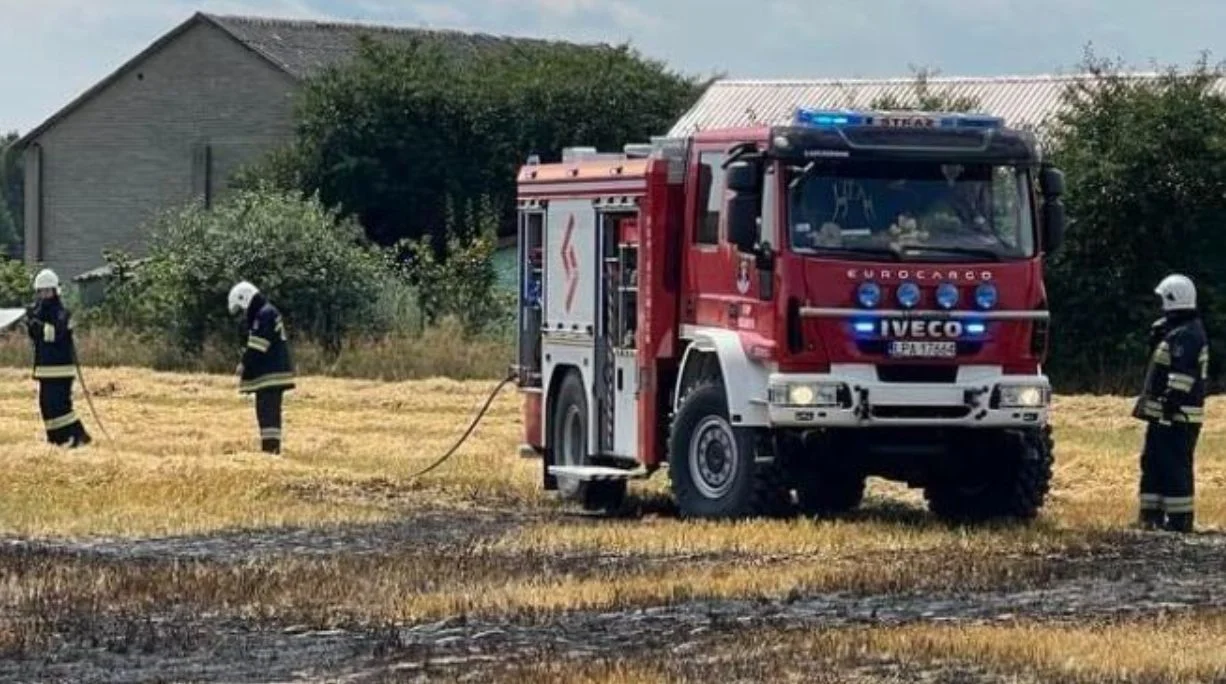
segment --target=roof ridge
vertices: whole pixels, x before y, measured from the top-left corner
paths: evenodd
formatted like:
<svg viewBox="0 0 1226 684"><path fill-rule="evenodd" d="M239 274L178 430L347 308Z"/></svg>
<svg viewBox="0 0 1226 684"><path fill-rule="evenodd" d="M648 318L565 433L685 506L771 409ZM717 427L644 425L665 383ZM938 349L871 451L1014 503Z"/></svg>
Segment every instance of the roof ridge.
<svg viewBox="0 0 1226 684"><path fill-rule="evenodd" d="M839 78L835 77L774 79L741 79L733 78L716 80L714 84L734 87L767 85L774 86L826 86L845 85L852 86L909 84L915 82L916 76L907 76L864 78ZM1050 73L1044 74L1022 74L995 76L929 76L927 82L940 85L974 83L1028 83L1061 82L1091 77L1087 71L1067 74ZM1127 72L1119 75L1128 79L1149 79L1163 77L1164 72Z"/></svg>
<svg viewBox="0 0 1226 684"><path fill-rule="evenodd" d="M204 16L217 21L239 22L261 26L308 26L322 28L369 29L380 31L422 31L457 30L453 29L435 29L351 20L294 18L259 15L249 15L200 12Z"/></svg>

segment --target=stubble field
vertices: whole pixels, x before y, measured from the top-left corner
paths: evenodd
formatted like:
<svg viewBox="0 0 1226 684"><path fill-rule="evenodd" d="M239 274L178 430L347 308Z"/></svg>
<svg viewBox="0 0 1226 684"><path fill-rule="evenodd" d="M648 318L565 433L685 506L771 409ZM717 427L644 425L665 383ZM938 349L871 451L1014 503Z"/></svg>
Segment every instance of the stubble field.
<svg viewBox="0 0 1226 684"><path fill-rule="evenodd" d="M440 380L388 383L306 377L286 400L286 455L269 459L258 452L253 410L228 376L163 374L123 368L85 371L112 442L97 429L78 390L77 408L99 440L87 450L61 451L43 444L33 383L22 369L0 371L0 679L26 681L698 681L1173 681L1226 680L1226 453L1220 420L1226 402L1213 399L1198 455L1198 535L1131 532L1140 431L1122 398L1060 397L1056 409L1057 469L1053 492L1040 522L1025 527L951 528L929 519L916 492L876 482L862 511L839 521L757 521L734 524L683 523L675 519L667 495L667 473L633 486L630 503L611 519L583 515L539 491L539 462L518 459L518 396L507 390L455 459L416 481L408 475L431 462L458 437L495 383Z"/></svg>

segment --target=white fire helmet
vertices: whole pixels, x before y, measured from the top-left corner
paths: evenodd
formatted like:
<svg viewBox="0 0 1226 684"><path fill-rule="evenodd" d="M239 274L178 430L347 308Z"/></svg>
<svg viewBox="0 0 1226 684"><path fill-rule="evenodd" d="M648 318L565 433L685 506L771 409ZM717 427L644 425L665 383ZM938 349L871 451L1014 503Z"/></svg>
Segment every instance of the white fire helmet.
<svg viewBox="0 0 1226 684"><path fill-rule="evenodd" d="M1157 286L1153 292L1161 298L1164 311L1188 310L1196 308L1196 289L1191 279L1181 274L1172 274L1163 279Z"/></svg>
<svg viewBox="0 0 1226 684"><path fill-rule="evenodd" d="M232 316L246 310L254 297L259 291L254 285L246 281L241 281L233 286L228 295L228 307Z"/></svg>
<svg viewBox="0 0 1226 684"><path fill-rule="evenodd" d="M33 289L36 291L47 289L53 289L58 292L60 285L60 281L57 274L50 269L43 269L36 274L33 283Z"/></svg>

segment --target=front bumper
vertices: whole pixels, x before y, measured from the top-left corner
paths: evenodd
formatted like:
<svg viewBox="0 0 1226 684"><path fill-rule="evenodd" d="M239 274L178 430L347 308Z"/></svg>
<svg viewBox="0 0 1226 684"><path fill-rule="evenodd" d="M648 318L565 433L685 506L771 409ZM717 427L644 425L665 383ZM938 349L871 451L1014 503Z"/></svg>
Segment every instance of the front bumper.
<svg viewBox="0 0 1226 684"><path fill-rule="evenodd" d="M1037 427L1048 423L1051 391L1048 377L1041 375L1005 375L999 367L961 367L953 383L884 382L879 380L874 365L834 366L829 374L773 373L768 383L772 389L766 402L770 424L777 427L854 428L885 426L940 426L978 428ZM836 405L796 405L786 388L798 385L812 385L819 390L801 392L802 398L835 394ZM1003 404L1011 395L1015 401L1021 395L1032 405L1012 406ZM822 391L831 385L841 387L837 393Z"/></svg>

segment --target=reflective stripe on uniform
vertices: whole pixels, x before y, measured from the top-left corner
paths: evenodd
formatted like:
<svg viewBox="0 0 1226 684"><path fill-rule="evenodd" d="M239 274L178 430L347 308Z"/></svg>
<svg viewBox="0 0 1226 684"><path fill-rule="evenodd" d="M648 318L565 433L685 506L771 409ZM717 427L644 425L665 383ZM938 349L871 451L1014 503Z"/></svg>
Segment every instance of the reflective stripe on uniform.
<svg viewBox="0 0 1226 684"><path fill-rule="evenodd" d="M1163 497L1163 509L1169 514L1190 513L1194 511L1194 497L1190 496L1182 497Z"/></svg>
<svg viewBox="0 0 1226 684"><path fill-rule="evenodd" d="M79 420L74 411L70 412L62 416L44 421L46 431L57 430L71 426Z"/></svg>
<svg viewBox="0 0 1226 684"><path fill-rule="evenodd" d="M75 366L71 365L55 365L51 366L35 366L33 376L37 379L66 379L75 377Z"/></svg>
<svg viewBox="0 0 1226 684"><path fill-rule="evenodd" d="M267 352L271 346L271 342L255 335L250 335L247 342L247 346L252 349L261 352Z"/></svg>
<svg viewBox="0 0 1226 684"><path fill-rule="evenodd" d="M1142 510L1146 510L1150 511L1155 510L1161 510L1163 498L1158 494L1142 493L1139 497L1139 508Z"/></svg>
<svg viewBox="0 0 1226 684"><path fill-rule="evenodd" d="M279 428L262 428L260 431L260 437L263 439L274 439L278 440L282 439L282 430Z"/></svg>
<svg viewBox="0 0 1226 684"><path fill-rule="evenodd" d="M1203 423L1204 417L1204 410L1202 407L1186 406L1180 409L1179 413L1176 414L1173 419L1176 422L1198 424Z"/></svg>
<svg viewBox="0 0 1226 684"><path fill-rule="evenodd" d="M49 323L43 323L43 339L45 343L54 343L56 340L56 330L54 325Z"/></svg>
<svg viewBox="0 0 1226 684"><path fill-rule="evenodd" d="M240 391L255 391L289 385L293 383L294 377L292 373L271 373L256 377L246 381L241 381L239 387Z"/></svg>
<svg viewBox="0 0 1226 684"><path fill-rule="evenodd" d="M1160 365L1170 365L1171 359L1168 342L1163 341L1157 347L1153 355L1153 363Z"/></svg>
<svg viewBox="0 0 1226 684"><path fill-rule="evenodd" d="M1193 376L1182 373L1172 372L1168 374L1167 383L1169 388L1181 392L1191 392L1196 380Z"/></svg>

